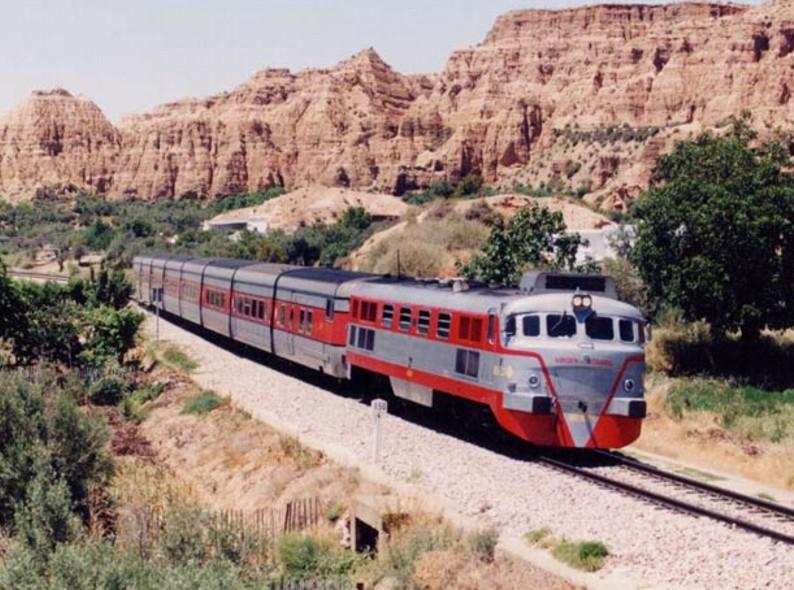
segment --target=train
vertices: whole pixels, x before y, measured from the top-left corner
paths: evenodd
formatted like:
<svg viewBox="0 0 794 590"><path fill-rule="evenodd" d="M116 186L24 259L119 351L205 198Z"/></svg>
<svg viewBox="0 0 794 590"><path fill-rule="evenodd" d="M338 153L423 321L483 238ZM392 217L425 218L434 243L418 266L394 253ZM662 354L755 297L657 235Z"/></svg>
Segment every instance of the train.
<svg viewBox="0 0 794 590"><path fill-rule="evenodd" d="M422 279L325 268L167 254L153 254L133 258L135 300L222 336L342 380L357 375L372 375L389 382L393 395L427 408L444 408L443 400L460 400L465 406L490 412L500 428L533 445L546 447L615 449L637 440L646 411L644 388L646 325L641 311L618 298L615 281L610 276L536 270L525 272L517 288L505 288L457 279Z"/></svg>

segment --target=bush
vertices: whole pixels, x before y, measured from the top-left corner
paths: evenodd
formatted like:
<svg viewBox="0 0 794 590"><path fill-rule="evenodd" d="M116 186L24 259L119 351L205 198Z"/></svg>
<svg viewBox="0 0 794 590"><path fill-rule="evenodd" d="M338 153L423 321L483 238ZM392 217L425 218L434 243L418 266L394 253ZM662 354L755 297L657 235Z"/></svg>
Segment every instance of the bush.
<svg viewBox="0 0 794 590"><path fill-rule="evenodd" d="M712 331L705 322L684 323L675 311L666 310L657 318L661 326L655 330L653 339L646 347L646 361L649 367L672 376L690 376L706 374L713 376L733 379L767 389L783 389L794 387L794 342L790 337L780 333L764 333L754 342L743 341L736 335L715 339Z"/></svg>
<svg viewBox="0 0 794 590"><path fill-rule="evenodd" d="M115 405L119 403L126 397L129 392L129 384L124 380L115 376L104 376L90 386L88 393L89 398L92 403L96 405Z"/></svg>
<svg viewBox="0 0 794 590"><path fill-rule="evenodd" d="M552 550L552 554L559 560L564 562L578 569L588 572L594 572L600 570L603 566L609 554L607 547L603 543L596 541L571 542L563 540Z"/></svg>
<svg viewBox="0 0 794 590"><path fill-rule="evenodd" d="M114 467L106 449L108 437L106 428L101 418L84 414L77 406L71 395L53 386L46 378L32 383L20 376L0 374L0 452L0 526L8 526L16 520L17 510L30 500L30 494L34 492L55 506L57 498L52 494L60 493L62 484L68 493L66 498L72 511L86 519L88 515L88 494L91 487L105 485ZM35 502L28 505L32 509L36 506Z"/></svg>
<svg viewBox="0 0 794 590"><path fill-rule="evenodd" d="M286 576L301 580L332 577L340 577L348 575L359 562L359 558L352 552L336 548L330 541L300 534L287 534L279 539L277 547L277 556Z"/></svg>
<svg viewBox="0 0 794 590"><path fill-rule="evenodd" d="M488 528L475 533L469 538L469 542L472 549L483 561L490 562L494 560L496 546L499 540L499 532L494 528Z"/></svg>
<svg viewBox="0 0 794 590"><path fill-rule="evenodd" d="M218 408L223 404L223 400L216 394L212 391L204 391L187 402L182 411L182 414L195 414L204 415Z"/></svg>
<svg viewBox="0 0 794 590"><path fill-rule="evenodd" d="M461 535L457 532L439 522L424 522L411 525L396 531L391 531L392 536L382 552L377 564L383 576L396 579L399 587L412 588L418 559L424 554L431 551L446 550L458 545L461 541Z"/></svg>
<svg viewBox="0 0 794 590"><path fill-rule="evenodd" d="M691 412L705 411L716 415L721 426L728 430L732 430L754 440L766 440L777 442L794 435L794 389L779 391L767 391L755 387L711 379L695 379L677 380L671 385L667 394L666 405L672 416L679 419Z"/></svg>

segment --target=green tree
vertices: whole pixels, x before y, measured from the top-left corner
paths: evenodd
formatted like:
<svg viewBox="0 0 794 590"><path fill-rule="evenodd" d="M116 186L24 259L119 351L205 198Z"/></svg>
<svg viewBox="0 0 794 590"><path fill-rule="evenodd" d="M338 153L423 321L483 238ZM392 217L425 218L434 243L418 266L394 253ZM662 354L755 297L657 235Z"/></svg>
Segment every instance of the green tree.
<svg viewBox="0 0 794 590"><path fill-rule="evenodd" d="M25 331L26 320L24 304L18 290L12 280L8 276L4 265L0 260L0 340L4 341L10 345L13 350L22 337Z"/></svg>
<svg viewBox="0 0 794 590"><path fill-rule="evenodd" d="M461 268L466 277L500 285L517 285L523 273L532 268L579 271L590 270L590 264L584 268L576 263L576 259L579 247L587 244L578 233L567 233L562 213L554 212L538 205L532 205L521 210L511 220L497 219L481 254Z"/></svg>
<svg viewBox="0 0 794 590"><path fill-rule="evenodd" d="M639 219L637 241L632 257L655 305L679 308L687 321L707 320L715 337L723 337L727 331L739 330L746 341L756 340L763 327L780 328L793 325L794 306L790 300L794 278L794 178L782 168L788 165L788 157L780 145L750 146L753 138L744 120L738 120L731 132L722 137L704 133L692 141L678 143L670 154L660 159L652 187L636 202L635 213Z"/></svg>

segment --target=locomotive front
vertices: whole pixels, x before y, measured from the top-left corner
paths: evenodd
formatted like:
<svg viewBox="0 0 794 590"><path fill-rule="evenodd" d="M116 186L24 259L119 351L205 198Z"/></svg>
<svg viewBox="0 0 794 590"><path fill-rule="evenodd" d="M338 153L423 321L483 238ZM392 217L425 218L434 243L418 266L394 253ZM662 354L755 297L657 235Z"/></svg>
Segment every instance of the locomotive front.
<svg viewBox="0 0 794 590"><path fill-rule="evenodd" d="M545 273L533 273L522 283L526 296L519 297L504 305L501 314L503 359L501 374L503 378L503 409L510 414L502 417L521 421L521 414L531 414L536 429L545 414L547 429L551 429L551 444L568 447L617 448L631 443L638 437L646 409L643 380L644 370L644 323L641 311L617 299L614 283L610 277Z"/></svg>

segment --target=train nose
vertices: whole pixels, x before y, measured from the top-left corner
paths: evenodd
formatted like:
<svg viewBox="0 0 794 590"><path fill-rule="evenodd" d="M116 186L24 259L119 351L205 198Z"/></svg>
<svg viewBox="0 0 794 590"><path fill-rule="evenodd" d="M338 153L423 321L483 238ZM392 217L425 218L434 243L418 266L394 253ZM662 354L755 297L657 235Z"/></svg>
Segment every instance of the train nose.
<svg viewBox="0 0 794 590"><path fill-rule="evenodd" d="M567 358L550 366L550 377L557 395L560 413L571 439L571 444L576 447L593 446L593 439L600 421L605 416L644 417L645 402L642 398L642 363L627 363L625 358L603 358L593 359L584 355L580 358Z"/></svg>

